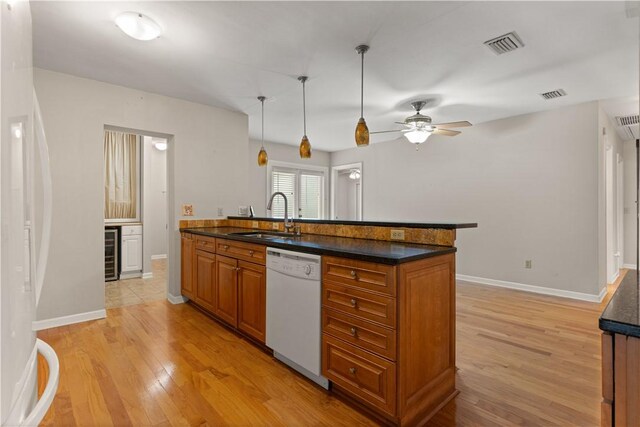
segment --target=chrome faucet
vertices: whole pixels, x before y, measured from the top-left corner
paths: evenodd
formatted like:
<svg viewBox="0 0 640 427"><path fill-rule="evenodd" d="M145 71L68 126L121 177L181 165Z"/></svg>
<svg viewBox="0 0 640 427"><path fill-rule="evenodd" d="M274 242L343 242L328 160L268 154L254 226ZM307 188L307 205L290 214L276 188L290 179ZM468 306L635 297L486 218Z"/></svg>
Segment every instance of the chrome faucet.
<svg viewBox="0 0 640 427"><path fill-rule="evenodd" d="M273 201L276 195L281 195L284 200L284 226L285 232L290 232L294 229L293 218L288 218L288 202L287 198L285 194L281 192L274 192L271 197L269 201L267 206L267 210L271 210Z"/></svg>

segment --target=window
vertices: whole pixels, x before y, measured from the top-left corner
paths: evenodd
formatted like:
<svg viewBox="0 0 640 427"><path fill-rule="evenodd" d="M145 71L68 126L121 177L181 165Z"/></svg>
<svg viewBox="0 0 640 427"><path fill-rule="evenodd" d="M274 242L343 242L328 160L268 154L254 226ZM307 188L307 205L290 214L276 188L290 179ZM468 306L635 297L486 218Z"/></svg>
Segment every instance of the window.
<svg viewBox="0 0 640 427"><path fill-rule="evenodd" d="M137 135L118 131L105 130L104 135L104 186L105 190L104 217L108 222L119 222L135 220L139 220L140 190L140 176L139 172L140 150L139 138Z"/></svg>
<svg viewBox="0 0 640 427"><path fill-rule="evenodd" d="M323 219L325 215L325 186L326 168L318 167L309 167L300 165L280 163L271 161L268 168L268 199L275 192L282 192L287 196L288 206L288 216L292 218L313 219ZM282 197L276 197L273 202L270 215L274 218L284 218L284 201Z"/></svg>

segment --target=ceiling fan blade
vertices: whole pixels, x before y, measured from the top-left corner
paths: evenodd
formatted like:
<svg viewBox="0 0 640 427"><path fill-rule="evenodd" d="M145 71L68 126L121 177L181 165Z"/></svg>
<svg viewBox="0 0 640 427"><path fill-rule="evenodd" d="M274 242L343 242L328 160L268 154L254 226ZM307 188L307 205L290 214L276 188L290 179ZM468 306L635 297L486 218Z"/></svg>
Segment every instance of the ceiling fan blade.
<svg viewBox="0 0 640 427"><path fill-rule="evenodd" d="M396 130L390 130L382 131L368 132L371 134L390 133L395 132L401 132L404 130L399 130L400 129Z"/></svg>
<svg viewBox="0 0 640 427"><path fill-rule="evenodd" d="M396 124L407 126L408 124L409 123L403 122L393 122Z"/></svg>
<svg viewBox="0 0 640 427"><path fill-rule="evenodd" d="M435 124L431 125L437 128L451 128L468 127L473 125L470 122L466 121L458 121L456 122L452 122L439 124Z"/></svg>
<svg viewBox="0 0 640 427"><path fill-rule="evenodd" d="M436 129L431 133L439 135L451 136L455 136L461 133L460 131L456 131L444 129Z"/></svg>

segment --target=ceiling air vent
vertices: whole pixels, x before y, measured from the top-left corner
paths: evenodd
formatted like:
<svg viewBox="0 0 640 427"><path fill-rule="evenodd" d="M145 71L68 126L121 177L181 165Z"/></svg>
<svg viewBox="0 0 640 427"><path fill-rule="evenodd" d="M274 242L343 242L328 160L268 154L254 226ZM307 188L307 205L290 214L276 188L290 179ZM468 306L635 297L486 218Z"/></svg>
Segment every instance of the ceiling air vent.
<svg viewBox="0 0 640 427"><path fill-rule="evenodd" d="M500 36L484 42L484 44L492 50L495 54L499 55L513 51L520 48L524 47L524 44L517 34L515 32L511 32Z"/></svg>
<svg viewBox="0 0 640 427"><path fill-rule="evenodd" d="M630 115L628 116L616 116L615 118L618 126L626 126L635 125L640 123L640 116L638 115Z"/></svg>
<svg viewBox="0 0 640 427"><path fill-rule="evenodd" d="M567 95L565 91L562 89L557 89L555 90L539 94L546 100L558 98Z"/></svg>

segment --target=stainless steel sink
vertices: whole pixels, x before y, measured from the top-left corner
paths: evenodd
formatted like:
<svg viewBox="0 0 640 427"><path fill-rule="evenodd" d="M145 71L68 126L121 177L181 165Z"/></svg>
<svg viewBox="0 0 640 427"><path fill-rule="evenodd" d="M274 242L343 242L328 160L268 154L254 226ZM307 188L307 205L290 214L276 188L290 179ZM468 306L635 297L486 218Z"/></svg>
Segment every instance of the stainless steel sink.
<svg viewBox="0 0 640 427"><path fill-rule="evenodd" d="M279 239L293 238L300 237L292 234L286 233L276 233L254 232L237 232L235 233L229 233L232 235L244 236L251 237L268 240Z"/></svg>

